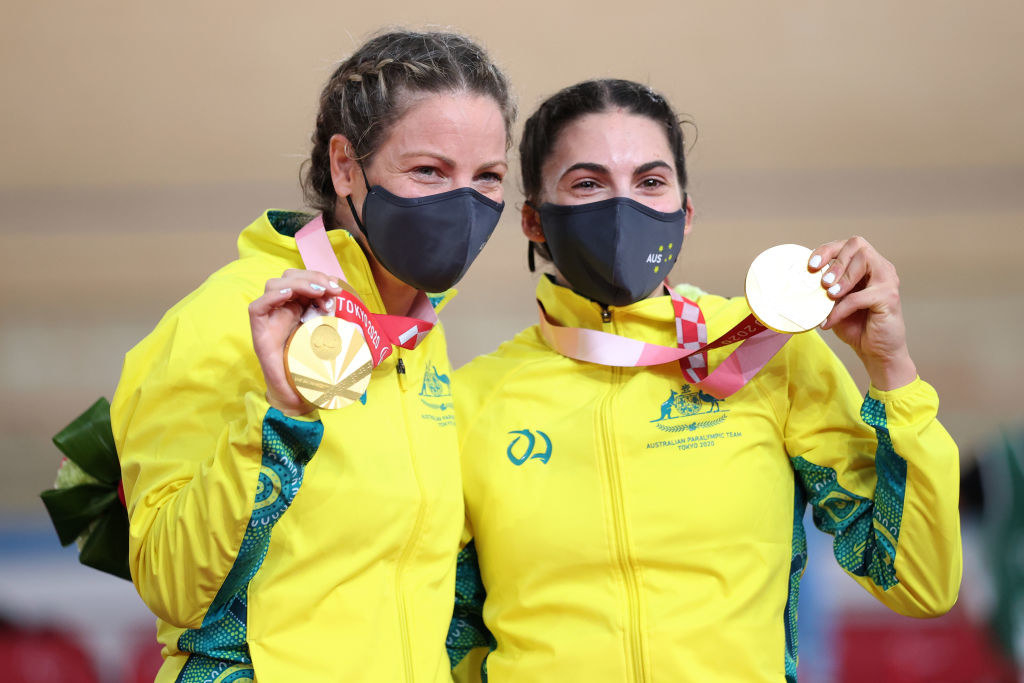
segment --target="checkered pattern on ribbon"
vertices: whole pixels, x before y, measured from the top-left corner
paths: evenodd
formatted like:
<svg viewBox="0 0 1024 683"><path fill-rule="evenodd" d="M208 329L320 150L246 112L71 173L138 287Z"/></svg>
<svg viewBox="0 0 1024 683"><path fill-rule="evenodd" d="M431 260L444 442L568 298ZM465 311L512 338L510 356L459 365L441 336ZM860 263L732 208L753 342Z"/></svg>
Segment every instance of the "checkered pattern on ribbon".
<svg viewBox="0 0 1024 683"><path fill-rule="evenodd" d="M669 287L669 291L672 297L676 322L677 346L681 349L688 351L699 349L707 345L707 329L703 313L697 303L678 294L673 288ZM702 349L699 353L695 353L679 360L682 373L694 384L700 383L708 377L708 362L706 349Z"/></svg>

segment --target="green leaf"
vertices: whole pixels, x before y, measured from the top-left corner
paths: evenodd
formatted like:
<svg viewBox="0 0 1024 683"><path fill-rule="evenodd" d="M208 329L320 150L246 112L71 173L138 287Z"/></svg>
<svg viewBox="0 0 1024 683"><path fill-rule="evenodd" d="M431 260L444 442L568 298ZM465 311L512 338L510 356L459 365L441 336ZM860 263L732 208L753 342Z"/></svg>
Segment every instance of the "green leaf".
<svg viewBox="0 0 1024 683"><path fill-rule="evenodd" d="M103 484L80 484L71 488L48 490L40 494L52 521L62 545L67 545L74 541L95 520L112 505L121 506L116 488Z"/></svg>
<svg viewBox="0 0 1024 683"><path fill-rule="evenodd" d="M110 406L108 400L102 397L53 437L53 442L61 452L87 473L108 484L116 485L121 477L120 468L110 422Z"/></svg>
<svg viewBox="0 0 1024 683"><path fill-rule="evenodd" d="M118 503L116 507L112 506L97 522L95 528L91 531L80 552L79 560L83 564L130 581L131 579L128 561L129 522L126 510Z"/></svg>

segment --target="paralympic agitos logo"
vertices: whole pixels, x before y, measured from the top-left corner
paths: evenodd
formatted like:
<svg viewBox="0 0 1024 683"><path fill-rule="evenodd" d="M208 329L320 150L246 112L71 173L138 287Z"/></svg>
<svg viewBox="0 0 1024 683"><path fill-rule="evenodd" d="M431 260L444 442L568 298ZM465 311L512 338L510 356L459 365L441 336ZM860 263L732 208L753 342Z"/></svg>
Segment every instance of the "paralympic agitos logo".
<svg viewBox="0 0 1024 683"><path fill-rule="evenodd" d="M538 445L534 431L528 430L515 430L507 433L517 435L509 444L507 448L507 456L514 465L521 466L531 459L538 459L546 465L552 454L552 444L550 438L542 431L536 429L536 433L543 440L544 448L543 453L535 450ZM525 447L516 445L526 436ZM521 457L515 454L522 451Z"/></svg>

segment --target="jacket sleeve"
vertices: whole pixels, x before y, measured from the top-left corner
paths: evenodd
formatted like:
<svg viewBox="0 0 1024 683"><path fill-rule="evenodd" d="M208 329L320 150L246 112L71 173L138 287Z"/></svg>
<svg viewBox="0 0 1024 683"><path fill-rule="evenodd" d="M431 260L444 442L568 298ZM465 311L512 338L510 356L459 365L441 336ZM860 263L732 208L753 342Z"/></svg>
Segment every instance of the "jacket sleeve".
<svg viewBox="0 0 1024 683"><path fill-rule="evenodd" d="M323 429L318 421L288 419L265 403L262 375L251 346L243 296L192 298L172 310L148 337L129 353L110 410L130 522L129 563L133 580L144 602L161 619L179 628L198 629L217 621L259 568L269 543L269 532L298 490L306 463L319 445Z"/></svg>
<svg viewBox="0 0 1024 683"><path fill-rule="evenodd" d="M486 680L485 656L496 647L496 641L485 625L483 619L483 606L486 595L482 580L474 541L469 539L458 555L453 615L446 641L453 677L456 683L472 683Z"/></svg>
<svg viewBox="0 0 1024 683"><path fill-rule="evenodd" d="M901 614L920 617L938 616L948 611L956 601L962 570L958 504L959 482L958 447L937 420L938 400L935 390L919 378L908 385L886 393L872 387L862 401L848 373L815 333L798 348L790 350L790 404L785 426L786 445L798 481L797 504L810 503L816 527L834 536L834 555L840 566L881 602Z"/></svg>

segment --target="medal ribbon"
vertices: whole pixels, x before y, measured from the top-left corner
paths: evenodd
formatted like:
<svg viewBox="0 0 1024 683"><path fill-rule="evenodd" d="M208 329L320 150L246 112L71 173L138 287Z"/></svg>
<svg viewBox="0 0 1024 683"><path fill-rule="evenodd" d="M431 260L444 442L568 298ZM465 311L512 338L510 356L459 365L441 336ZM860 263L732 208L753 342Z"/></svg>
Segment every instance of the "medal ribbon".
<svg viewBox="0 0 1024 683"><path fill-rule="evenodd" d="M550 346L563 355L577 360L616 367L652 366L678 361L684 376L710 394L722 400L743 387L785 344L790 336L771 331L750 314L714 341L707 343L707 330L702 311L696 303L682 296L669 286L666 279L664 283L672 299L677 335L677 348L657 345L597 330L561 326L549 317L542 304L538 301L541 334ZM708 372L707 351L737 343L742 342L714 371Z"/></svg>
<svg viewBox="0 0 1024 683"><path fill-rule="evenodd" d="M344 291L336 299L335 316L356 324L363 330L364 337L371 350L374 367L392 354L392 345L413 350L426 336L437 322L436 312L424 292L418 292L414 300L411 311L412 317L372 313L349 284L326 233L322 215L318 215L296 233L295 238L298 249L306 267L338 279Z"/></svg>

